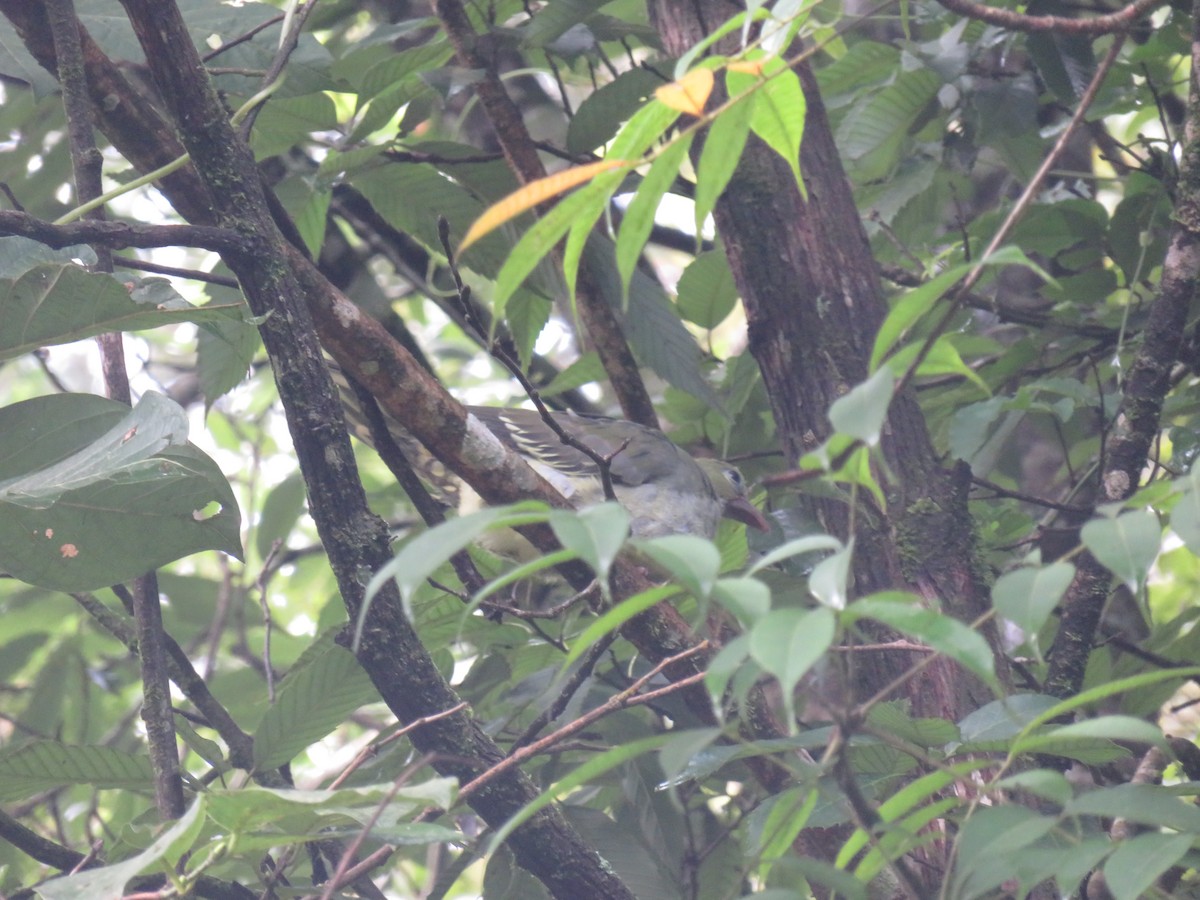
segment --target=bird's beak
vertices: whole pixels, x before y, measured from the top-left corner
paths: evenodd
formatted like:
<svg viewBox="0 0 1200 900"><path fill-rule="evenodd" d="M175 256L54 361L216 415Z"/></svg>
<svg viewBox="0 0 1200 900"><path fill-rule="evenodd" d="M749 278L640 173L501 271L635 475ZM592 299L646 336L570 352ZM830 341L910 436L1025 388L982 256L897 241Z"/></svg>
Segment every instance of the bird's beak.
<svg viewBox="0 0 1200 900"><path fill-rule="evenodd" d="M758 530L765 532L770 530L770 524L766 517L745 497L738 497L726 502L723 512L723 516L741 522Z"/></svg>

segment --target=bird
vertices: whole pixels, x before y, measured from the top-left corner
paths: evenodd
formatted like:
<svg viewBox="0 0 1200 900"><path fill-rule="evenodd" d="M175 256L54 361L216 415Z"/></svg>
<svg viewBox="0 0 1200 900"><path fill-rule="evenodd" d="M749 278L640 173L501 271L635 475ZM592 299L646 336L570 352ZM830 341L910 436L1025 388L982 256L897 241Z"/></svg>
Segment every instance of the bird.
<svg viewBox="0 0 1200 900"><path fill-rule="evenodd" d="M720 460L693 457L658 430L619 418L554 411L548 414L562 430L608 461L614 496L630 515L630 532L634 537L650 538L681 533L713 538L723 516L765 532L771 528L767 518L749 501L745 479L737 467ZM536 410L467 405L466 410L523 459L576 509L585 509L606 500L598 464L584 452L565 443ZM469 511L481 502L475 492L447 485L444 477L433 476L428 453L405 428L384 412L387 429L415 468L436 484L445 499L457 494L459 512ZM352 432L370 446L371 438L358 399L342 369L328 359Z"/></svg>

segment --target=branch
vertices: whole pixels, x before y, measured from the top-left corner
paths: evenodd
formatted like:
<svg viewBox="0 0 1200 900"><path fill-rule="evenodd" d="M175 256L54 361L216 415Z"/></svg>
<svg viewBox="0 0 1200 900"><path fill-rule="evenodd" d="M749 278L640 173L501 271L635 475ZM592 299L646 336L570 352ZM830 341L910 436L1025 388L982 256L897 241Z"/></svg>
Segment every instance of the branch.
<svg viewBox="0 0 1200 900"><path fill-rule="evenodd" d="M0 210L0 235L14 235L28 238L55 249L82 244L98 244L112 249L139 248L144 249L177 246L191 246L220 253L245 252L249 247L245 237L225 228L187 225L144 225L121 222L82 220L63 225L56 225L23 212Z"/></svg>
<svg viewBox="0 0 1200 900"><path fill-rule="evenodd" d="M1125 31L1138 19L1165 4L1164 0L1136 0L1114 13L1085 19L1079 19L1057 16L1031 16L1009 10L993 8L970 0L938 0L939 4L951 11L973 19L1019 32L1056 32L1060 34L1090 35L1097 36Z"/></svg>

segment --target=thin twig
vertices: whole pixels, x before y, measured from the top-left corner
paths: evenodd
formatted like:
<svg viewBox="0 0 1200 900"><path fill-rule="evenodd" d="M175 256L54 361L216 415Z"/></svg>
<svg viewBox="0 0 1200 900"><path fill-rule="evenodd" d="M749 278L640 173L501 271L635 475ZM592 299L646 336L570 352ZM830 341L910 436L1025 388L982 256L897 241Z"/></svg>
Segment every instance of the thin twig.
<svg viewBox="0 0 1200 900"><path fill-rule="evenodd" d="M651 703L662 697L679 691L701 682L707 673L701 672L675 681L664 688L638 695L637 691L668 667L710 649L710 642L705 640L680 653L663 660L627 688L616 694L604 703L543 738L517 750L461 788L459 792L459 799L464 799L475 793L500 774L543 752L549 748L584 729L595 721L613 712L630 706Z"/></svg>

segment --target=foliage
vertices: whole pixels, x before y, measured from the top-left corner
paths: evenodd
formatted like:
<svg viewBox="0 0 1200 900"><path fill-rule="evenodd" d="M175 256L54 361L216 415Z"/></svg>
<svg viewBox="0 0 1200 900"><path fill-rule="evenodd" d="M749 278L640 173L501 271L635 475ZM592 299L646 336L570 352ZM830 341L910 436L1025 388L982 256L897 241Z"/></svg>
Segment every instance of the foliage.
<svg viewBox="0 0 1200 900"><path fill-rule="evenodd" d="M1186 146L1191 13L1176 3L1127 34L1028 33L921 2L859 17L801 0L706 6L705 34L681 38L664 2L310 5L176 3L234 125L242 125L292 257L235 215L197 145L186 167L173 131L130 132L94 97L110 225L79 219L58 73L43 68L51 27L14 0L0 2L23 40L0 42L2 181L23 207L0 215L0 571L0 683L7 698L0 733L0 890L58 898L163 889L219 897L306 890L398 896L725 898L847 896L1163 896L1197 890L1200 774L1187 702L1194 692L1200 497L1192 288L1197 174ZM367 446L332 489L292 454L278 395L306 466L339 441L271 331L315 326L262 303L271 277L288 278L313 310L325 287L358 305L335 314L347 334L368 313L465 403L520 403L529 389L577 411L639 413L640 395L689 451L739 460L773 526L761 535L727 520L717 535L634 536L621 508L553 509L534 499L436 520ZM363 336L364 370L314 312L325 349L440 459L417 473L446 492L446 466L488 498L514 499L527 484L465 438L448 451L417 388L407 410L369 382L384 355ZM186 807L164 815L148 656L144 603L130 581L156 569ZM142 0L80 4L79 24L154 112L175 102L129 24ZM347 568L337 553L372 539L328 526L321 496L354 495L360 480L394 540L390 564ZM121 332L137 405L103 399L94 337ZM591 881L586 859L520 843L533 830L579 841L619 885ZM538 545L530 560L491 554L514 526ZM538 140L504 122L499 84ZM380 635L412 682L389 684ZM782 196L800 212L787 222L756 206ZM844 191L862 216L833 226ZM177 182L139 179L174 158ZM345 871L382 848L365 875Z"/></svg>

